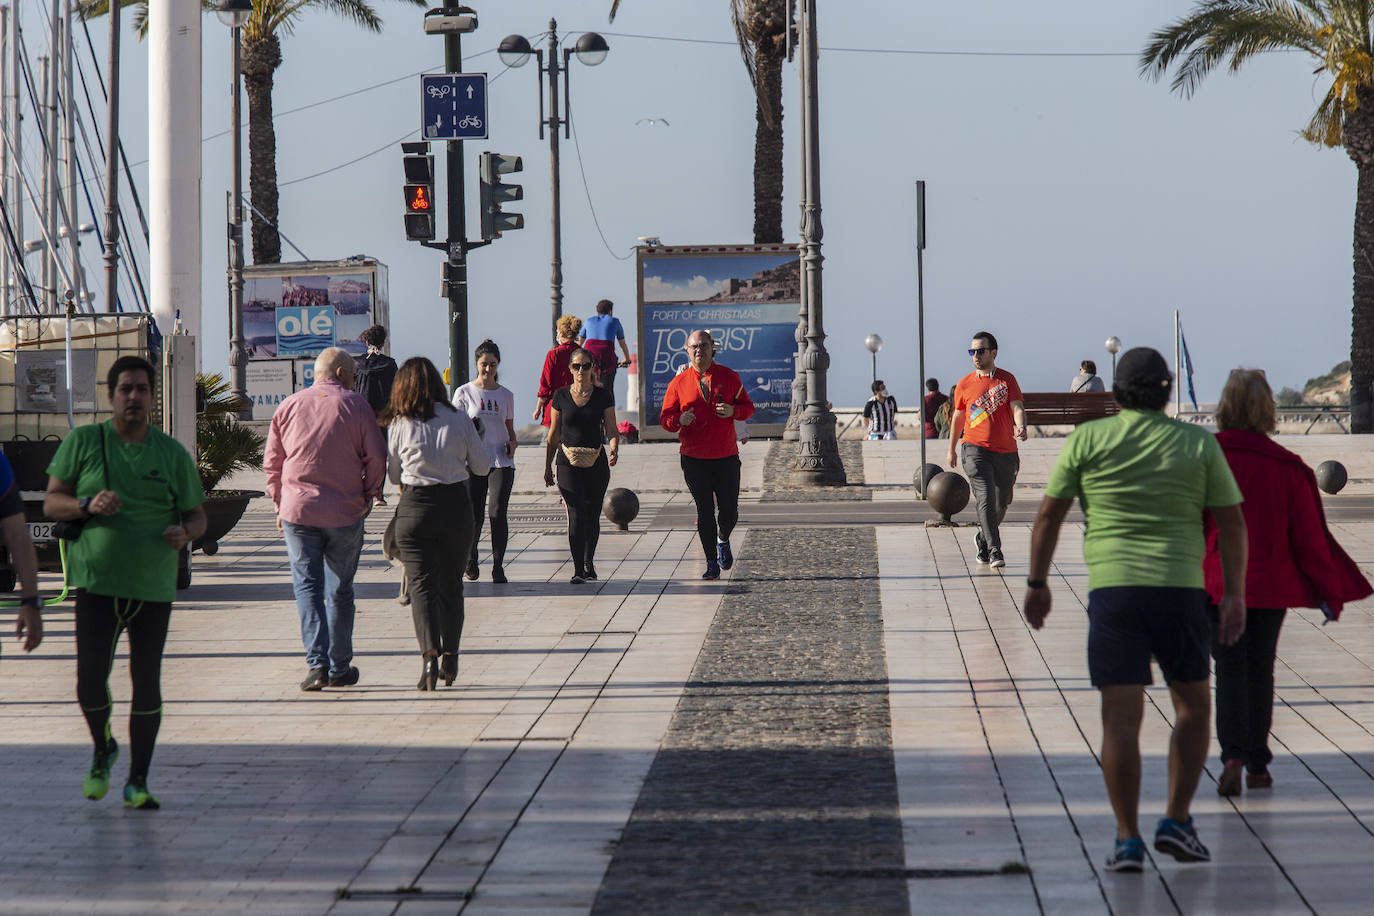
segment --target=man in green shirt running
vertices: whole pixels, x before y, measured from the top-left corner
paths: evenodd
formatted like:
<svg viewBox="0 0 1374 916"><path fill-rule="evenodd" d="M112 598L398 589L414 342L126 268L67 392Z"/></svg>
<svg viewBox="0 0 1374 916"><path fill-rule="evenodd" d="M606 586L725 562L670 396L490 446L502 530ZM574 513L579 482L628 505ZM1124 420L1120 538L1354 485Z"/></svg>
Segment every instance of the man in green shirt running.
<svg viewBox="0 0 1374 916"><path fill-rule="evenodd" d="M1033 629L1042 627L1052 607L1047 577L1062 523L1076 496L1085 515L1084 557L1089 568L1088 657L1091 681L1100 691L1103 734L1100 763L1117 826L1115 849L1105 865L1111 871L1141 871L1145 852L1137 821L1141 764L1139 742L1145 686L1151 683L1150 658L1155 657L1170 691L1176 717L1169 752L1169 788L1166 814L1156 829L1154 847L1181 861L1209 861L1210 853L1198 838L1188 811L1206 758L1210 729L1210 617L1202 572L1204 511L1210 511L1218 529L1226 592L1219 606L1221 643L1235 643L1245 627L1244 593L1247 541L1241 495L1220 448L1211 433L1165 416L1172 380L1165 358L1151 348L1134 348L1121 358L1112 390L1122 413L1081 425L1067 439L1051 476L1034 526L1024 612Z"/></svg>
<svg viewBox="0 0 1374 916"><path fill-rule="evenodd" d="M68 557L68 580L76 590L77 696L95 744L93 762L83 784L83 794L93 801L104 797L119 748L110 730L111 704L108 680L120 632L128 630L132 689L130 724L131 762L123 795L125 807L156 810L160 803L147 789L147 775L161 719L160 665L175 591L178 553L205 532L204 496L192 457L180 443L148 424L155 376L152 365L137 356L117 358L106 377L114 419L73 430L63 441L51 463L43 512L51 519L86 522Z"/></svg>

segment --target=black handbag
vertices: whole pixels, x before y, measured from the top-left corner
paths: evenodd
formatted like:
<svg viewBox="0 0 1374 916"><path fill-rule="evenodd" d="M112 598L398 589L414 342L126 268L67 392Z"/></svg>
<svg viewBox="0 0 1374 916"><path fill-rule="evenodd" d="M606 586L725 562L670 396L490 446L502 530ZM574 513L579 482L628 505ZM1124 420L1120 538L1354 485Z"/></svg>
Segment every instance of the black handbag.
<svg viewBox="0 0 1374 916"><path fill-rule="evenodd" d="M73 542L79 539L87 523L94 517L89 515L79 519L57 521L53 527L53 536L59 539ZM101 460L105 489L109 489L108 467L105 452L105 442L104 425L100 423L99 430L101 442Z"/></svg>

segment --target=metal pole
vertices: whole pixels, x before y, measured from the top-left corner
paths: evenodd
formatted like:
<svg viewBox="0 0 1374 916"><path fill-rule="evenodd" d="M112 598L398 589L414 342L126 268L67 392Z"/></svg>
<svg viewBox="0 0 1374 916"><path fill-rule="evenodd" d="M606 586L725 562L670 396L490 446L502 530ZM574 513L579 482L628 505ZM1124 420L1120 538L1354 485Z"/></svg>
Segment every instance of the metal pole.
<svg viewBox="0 0 1374 916"><path fill-rule="evenodd" d="M1181 335L1180 314L1179 310L1175 308L1174 313L1175 371L1174 390L1176 401L1176 409L1175 418L1182 414L1182 402L1181 387L1178 383L1181 373L1182 362L1181 347ZM1115 355L1113 354L1113 379L1115 381Z"/></svg>
<svg viewBox="0 0 1374 916"><path fill-rule="evenodd" d="M9 97L9 69L7 65L10 45L13 41L13 23L17 17L12 17L10 7L0 5L0 136L7 138L11 135ZM8 246L0 243L0 315L9 315L10 259ZM10 161L7 143L0 141L0 195L6 199L8 209L14 209L15 201L8 197L9 191Z"/></svg>
<svg viewBox="0 0 1374 916"><path fill-rule="evenodd" d="M118 294L117 290L119 225L118 220L118 179L120 60L120 15L121 3L109 3L109 81L107 114L106 199L104 241L105 288L104 311L112 312L118 311Z"/></svg>
<svg viewBox="0 0 1374 916"><path fill-rule="evenodd" d="M79 252L78 213L75 120L73 25L75 0L68 0L64 6L62 60L61 72L63 137L66 160L65 179L67 191L63 216L68 229L68 254L70 261L70 277L79 308L86 311L92 310L86 290L85 280Z"/></svg>
<svg viewBox="0 0 1374 916"><path fill-rule="evenodd" d="M43 137L43 156L39 187L39 200L36 204L37 217L42 227L41 233L44 237L44 245L39 254L41 267L40 274L41 314L56 314L56 283L52 266L53 245L49 241L55 242L55 231L51 221L53 172L50 161L55 151L48 108L49 104L49 86L51 79L49 56L42 56L38 59L40 76L39 98L37 115Z"/></svg>
<svg viewBox="0 0 1374 916"><path fill-rule="evenodd" d="M807 382L807 402L800 424L800 450L792 469L802 482L814 485L842 485L846 483L846 475L838 449L835 418L827 398L826 375L830 361L824 342L822 284L822 238L819 128L817 70L816 0L801 0L801 77L805 100L802 119L808 123L806 153L808 159L805 208L802 225L802 279L808 302L808 324L805 363Z"/></svg>
<svg viewBox="0 0 1374 916"><path fill-rule="evenodd" d="M231 107L232 129L232 200L230 210L229 240L230 348L229 358L231 391L239 406L238 417L244 420L252 419L252 406L246 390L246 374L247 356L244 346L244 328L243 297L244 281L242 179L241 128L241 27L235 25L232 30L232 94Z"/></svg>
<svg viewBox="0 0 1374 916"><path fill-rule="evenodd" d="M9 55L8 64L10 76L7 103L10 114L7 124L7 136L12 139L11 184L3 188L9 203L9 211L17 244L21 246L19 260L12 265L10 277L16 289L20 284L20 275L24 268L22 248L24 237L24 196L22 172L22 132L23 112L20 103L20 90L22 74L20 4L16 1L11 7ZM6 297L3 313L10 314L9 286L5 288Z"/></svg>
<svg viewBox="0 0 1374 916"><path fill-rule="evenodd" d="M871 382L876 384L876 355L877 357L876 351L871 353L872 359L872 369Z"/></svg>
<svg viewBox="0 0 1374 916"><path fill-rule="evenodd" d="M549 22L548 57L547 67L550 111L549 126L551 172L550 176L551 200L551 231L552 245L551 268L551 293L553 342L557 344L557 323L562 314L563 293L562 288L563 277L561 265L561 200L559 130L561 125L558 87L559 67L556 19L551 18Z"/></svg>
<svg viewBox="0 0 1374 916"><path fill-rule="evenodd" d="M800 437L800 423L806 400L806 378L804 368L808 319L807 285L803 281L799 288L799 306L798 323L794 333L796 349L789 415L783 434L783 441L798 441ZM806 191L810 166L809 149L809 120L803 116L800 126L801 170L802 175L800 208L801 224L804 228L806 218ZM799 108L804 111L806 107L806 86L799 81ZM790 45L792 29L789 28L789 41L788 60L792 59L794 49ZM793 9L789 0L788 22L793 20Z"/></svg>
<svg viewBox="0 0 1374 916"><path fill-rule="evenodd" d="M450 388L455 390L469 380L468 330L468 304L463 147L462 141L449 140L446 147L447 232L449 280L447 285L449 328ZM461 73L461 50L459 32L447 32L444 37L446 73ZM444 10L452 15L458 15L460 8L459 0L445 0Z"/></svg>
<svg viewBox="0 0 1374 916"><path fill-rule="evenodd" d="M924 333L923 260L923 253L925 245L925 180L916 180L917 202L917 237L916 254L917 258L918 328L918 384L917 395L920 399L920 464L917 472L920 483L920 494L924 499L925 489L924 469L927 462L925 427L926 418L925 413L924 387L926 375L925 362Z"/></svg>

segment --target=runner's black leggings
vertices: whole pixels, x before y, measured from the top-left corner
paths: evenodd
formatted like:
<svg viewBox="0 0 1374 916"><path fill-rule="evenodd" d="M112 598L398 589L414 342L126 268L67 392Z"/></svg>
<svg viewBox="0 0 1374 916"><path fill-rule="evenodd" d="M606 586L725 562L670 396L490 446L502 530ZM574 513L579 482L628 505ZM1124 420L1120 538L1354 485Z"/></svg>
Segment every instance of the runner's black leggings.
<svg viewBox="0 0 1374 916"><path fill-rule="evenodd" d="M740 485L741 463L737 455L713 459L694 458L681 454L680 459L686 484L696 505L698 535L708 561L713 561L717 555L716 540L727 542L738 520L738 502Z"/></svg>
<svg viewBox="0 0 1374 916"><path fill-rule="evenodd" d="M172 604L91 594L82 590L77 592L75 603L77 662L77 696L97 751L107 746L110 738L111 698L108 683L120 632L128 630L132 689L130 724L130 780L146 778L161 721L160 669Z"/></svg>
<svg viewBox="0 0 1374 916"><path fill-rule="evenodd" d="M610 468L604 449L593 466L586 468L579 468L560 461L556 466L556 480L568 514L568 538L575 572L581 575L594 567L594 559L599 536L603 500L610 481Z"/></svg>
<svg viewBox="0 0 1374 916"><path fill-rule="evenodd" d="M491 518L492 568L502 568L509 535L507 513L515 476L515 467L492 467L488 476L470 475L468 479L473 511L474 531L470 561L475 564L478 558L478 543L480 539L484 512Z"/></svg>

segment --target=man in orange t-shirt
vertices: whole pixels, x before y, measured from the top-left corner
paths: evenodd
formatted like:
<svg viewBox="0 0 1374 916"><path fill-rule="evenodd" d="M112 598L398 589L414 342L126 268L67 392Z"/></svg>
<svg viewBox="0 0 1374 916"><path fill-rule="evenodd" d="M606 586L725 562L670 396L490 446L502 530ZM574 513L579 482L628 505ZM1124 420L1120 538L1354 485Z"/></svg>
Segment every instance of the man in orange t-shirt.
<svg viewBox="0 0 1374 916"><path fill-rule="evenodd" d="M714 361L715 343L709 331L699 329L689 336L687 345L688 365L670 382L661 407L661 426L680 438L680 460L686 484L696 505L698 534L708 565L702 579L717 580L722 569L729 570L735 561L728 538L737 522L741 467L734 420L748 420L755 408L737 373Z"/></svg>
<svg viewBox="0 0 1374 916"><path fill-rule="evenodd" d="M999 527L1012 500L1014 486L1019 467L1017 440L1026 438L1023 396L1015 377L1005 370L996 368L997 342L993 334L981 330L974 335L968 350L975 371L959 381L952 393L948 461L949 467L956 467L958 443L963 438L962 462L975 502L980 530L975 536L978 563L999 567L1004 566Z"/></svg>

